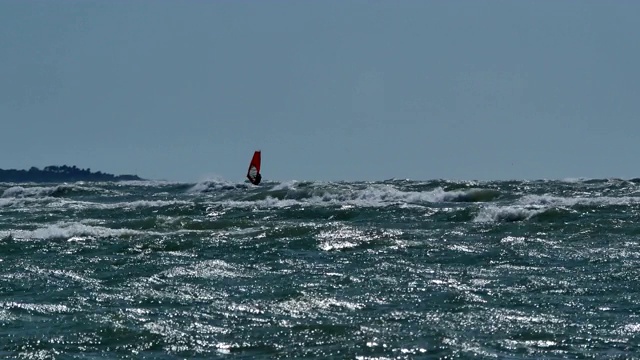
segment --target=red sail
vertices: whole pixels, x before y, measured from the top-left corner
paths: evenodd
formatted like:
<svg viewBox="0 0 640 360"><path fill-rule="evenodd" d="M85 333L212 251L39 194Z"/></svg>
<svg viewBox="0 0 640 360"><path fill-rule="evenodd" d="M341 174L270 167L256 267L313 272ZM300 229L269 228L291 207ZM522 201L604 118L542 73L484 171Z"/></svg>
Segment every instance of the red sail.
<svg viewBox="0 0 640 360"><path fill-rule="evenodd" d="M261 159L261 151L255 151L251 161L249 167L247 174L247 177L252 184L256 185L260 183L261 177L260 173Z"/></svg>

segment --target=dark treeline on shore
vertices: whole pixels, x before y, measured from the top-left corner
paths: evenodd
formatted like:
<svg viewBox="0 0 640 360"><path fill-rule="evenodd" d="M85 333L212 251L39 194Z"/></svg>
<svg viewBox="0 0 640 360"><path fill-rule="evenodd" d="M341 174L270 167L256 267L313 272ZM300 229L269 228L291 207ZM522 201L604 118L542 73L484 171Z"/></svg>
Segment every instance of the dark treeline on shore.
<svg viewBox="0 0 640 360"><path fill-rule="evenodd" d="M91 172L89 168L85 169L81 169L74 166L61 165L63 166L48 166L41 170L36 167L32 167L28 170L0 169L0 182L62 182L85 181L115 181L138 180L144 180L136 175L116 175L105 173L99 171L95 172Z"/></svg>

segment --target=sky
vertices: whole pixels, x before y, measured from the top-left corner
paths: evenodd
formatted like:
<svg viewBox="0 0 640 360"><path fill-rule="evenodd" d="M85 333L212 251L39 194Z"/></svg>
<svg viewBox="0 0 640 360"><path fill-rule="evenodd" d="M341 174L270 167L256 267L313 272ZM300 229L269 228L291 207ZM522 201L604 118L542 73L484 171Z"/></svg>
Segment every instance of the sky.
<svg viewBox="0 0 640 360"><path fill-rule="evenodd" d="M23 169L66 164L114 174L136 174L146 179L192 182L214 179L243 182L253 150L261 149L263 180L373 181L394 178L421 180L435 179L480 180L640 177L640 1L472 0L440 1L433 0L373 1L340 0L306 1L191 1L71 1L0 0L0 169Z"/></svg>

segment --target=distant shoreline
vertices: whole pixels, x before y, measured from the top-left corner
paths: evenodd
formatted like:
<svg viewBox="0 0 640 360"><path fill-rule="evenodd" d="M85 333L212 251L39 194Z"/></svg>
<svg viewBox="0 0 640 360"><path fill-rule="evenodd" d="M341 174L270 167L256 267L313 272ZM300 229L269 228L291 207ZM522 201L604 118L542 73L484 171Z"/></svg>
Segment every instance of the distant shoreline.
<svg viewBox="0 0 640 360"><path fill-rule="evenodd" d="M36 167L32 167L28 170L4 169L0 169L0 182L22 183L35 182L39 183L52 182L50 183L59 182L92 181L94 182L107 181L125 181L146 180L134 175L116 175L100 172L102 171L91 172L90 168L83 169L72 166L63 165L61 166L47 166L42 170Z"/></svg>

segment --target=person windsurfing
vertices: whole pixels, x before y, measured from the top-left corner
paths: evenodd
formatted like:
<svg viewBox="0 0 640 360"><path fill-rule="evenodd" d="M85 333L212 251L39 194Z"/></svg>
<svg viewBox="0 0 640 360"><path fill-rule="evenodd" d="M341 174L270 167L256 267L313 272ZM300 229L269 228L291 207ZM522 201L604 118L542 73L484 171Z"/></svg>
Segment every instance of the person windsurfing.
<svg viewBox="0 0 640 360"><path fill-rule="evenodd" d="M255 185L257 185L261 182L261 178L262 178L261 174L258 173L252 181L251 178L249 178L250 182Z"/></svg>
<svg viewBox="0 0 640 360"><path fill-rule="evenodd" d="M262 177L260 173L261 159L261 151L254 151L254 154L250 163L247 175L248 180L254 185L258 185L261 181Z"/></svg>

